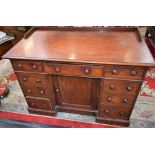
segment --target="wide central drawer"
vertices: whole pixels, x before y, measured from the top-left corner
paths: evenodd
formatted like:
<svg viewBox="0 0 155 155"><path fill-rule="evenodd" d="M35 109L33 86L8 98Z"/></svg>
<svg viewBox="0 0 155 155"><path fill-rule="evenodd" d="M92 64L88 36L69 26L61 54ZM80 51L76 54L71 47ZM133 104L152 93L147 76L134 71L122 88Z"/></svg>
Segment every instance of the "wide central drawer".
<svg viewBox="0 0 155 155"><path fill-rule="evenodd" d="M49 63L45 63L43 64L44 68L44 69L46 73L55 74L71 75L87 76L96 76L94 77L102 76L104 75L104 71L102 66L98 66L86 65L76 65L70 64L72 65L68 64L55 64Z"/></svg>

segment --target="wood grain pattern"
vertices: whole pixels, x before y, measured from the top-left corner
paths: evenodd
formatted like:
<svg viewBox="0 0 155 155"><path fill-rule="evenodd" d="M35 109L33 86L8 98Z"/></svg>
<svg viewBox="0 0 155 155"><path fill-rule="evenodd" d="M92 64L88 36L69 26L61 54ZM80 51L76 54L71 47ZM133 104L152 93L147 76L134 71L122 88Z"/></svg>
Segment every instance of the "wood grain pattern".
<svg viewBox="0 0 155 155"><path fill-rule="evenodd" d="M88 76L102 76L104 75L104 71L103 66L99 66L85 65L81 65L65 64L58 64L48 63L44 63L44 69L46 73L54 74L63 75L73 75Z"/></svg>
<svg viewBox="0 0 155 155"><path fill-rule="evenodd" d="M95 31L73 31L75 30L70 31L66 30L62 31L60 27L59 29L50 31L48 30L41 31L41 30L36 31L27 39L20 40L20 44L18 44L14 47L5 55L2 57L11 59L14 58L32 60L32 59L37 60L47 60L73 62L78 62L108 64L118 64L144 66L154 66L154 60L148 48L144 41L140 42L137 38L137 34L135 34L135 31L117 31L117 29L113 30L105 31L103 29ZM116 55L117 52L117 57Z"/></svg>
<svg viewBox="0 0 155 155"><path fill-rule="evenodd" d="M107 79L105 80L104 81L104 92L111 92L122 93L131 94L135 94L138 90L141 85L142 82L140 81L124 80L116 79Z"/></svg>
<svg viewBox="0 0 155 155"><path fill-rule="evenodd" d="M134 28L110 28L97 27L85 28L63 27L60 28L56 27L48 28L44 27L43 29L36 27L26 35L26 38L21 41L4 56L4 58L9 58L11 61L23 90L29 106L29 112L34 113L48 115L54 115L59 111L96 116L96 121L104 123L115 124L125 126L129 125L130 116L148 67L155 65L154 61L146 45L139 35L137 30Z"/></svg>

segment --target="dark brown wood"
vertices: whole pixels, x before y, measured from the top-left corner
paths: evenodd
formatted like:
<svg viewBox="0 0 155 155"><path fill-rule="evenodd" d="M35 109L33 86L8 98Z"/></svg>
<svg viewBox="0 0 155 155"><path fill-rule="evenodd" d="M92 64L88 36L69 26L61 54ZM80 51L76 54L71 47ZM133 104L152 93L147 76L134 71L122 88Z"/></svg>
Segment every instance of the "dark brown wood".
<svg viewBox="0 0 155 155"><path fill-rule="evenodd" d="M13 48L5 55L2 57L11 59L12 64L17 76L29 106L29 112L34 113L48 115L54 115L59 111L96 116L96 121L115 125L128 126L131 113L135 103L147 70L148 66L155 66L154 61L145 43L140 37L136 28L120 28L88 27L42 27L44 28L35 27L27 33L22 41Z"/></svg>
<svg viewBox="0 0 155 155"><path fill-rule="evenodd" d="M2 55L3 55L12 47L12 43L13 42L9 41L7 42L6 42L2 44L0 44L0 59L2 59Z"/></svg>
<svg viewBox="0 0 155 155"><path fill-rule="evenodd" d="M105 69L105 77L118 78L134 79L136 79L140 80L144 78L145 74L144 75L145 71L145 68L143 67L127 66L116 66L112 65L110 66L106 66Z"/></svg>
<svg viewBox="0 0 155 155"><path fill-rule="evenodd" d="M25 61L17 60L13 60L12 62L13 68L17 71L22 71L37 72L42 72L43 70L42 63L41 62L31 61Z"/></svg>
<svg viewBox="0 0 155 155"><path fill-rule="evenodd" d="M142 82L140 81L125 80L115 79L108 79L104 80L104 92L115 92L120 93L135 94L138 90L138 89Z"/></svg>
<svg viewBox="0 0 155 155"><path fill-rule="evenodd" d="M75 65L61 64L45 63L44 64L44 69L46 73L54 74L65 75L73 75L88 76L103 76L104 74L104 70L102 66L98 66L86 65Z"/></svg>
<svg viewBox="0 0 155 155"><path fill-rule="evenodd" d="M51 109L51 104L50 100L46 99L42 99L30 98L26 97L27 102L30 108L37 109L46 110L51 111L52 107Z"/></svg>
<svg viewBox="0 0 155 155"><path fill-rule="evenodd" d="M106 93L106 91L103 95L103 98L102 103L105 104L111 105L109 104L115 105L129 107L133 107L135 99L135 97L137 96L128 94L116 93Z"/></svg>

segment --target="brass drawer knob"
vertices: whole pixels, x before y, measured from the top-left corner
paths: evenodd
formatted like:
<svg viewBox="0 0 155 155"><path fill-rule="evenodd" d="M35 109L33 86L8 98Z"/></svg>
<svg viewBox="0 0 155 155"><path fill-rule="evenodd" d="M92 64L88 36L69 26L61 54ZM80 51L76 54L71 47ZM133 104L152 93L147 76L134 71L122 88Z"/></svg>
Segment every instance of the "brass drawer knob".
<svg viewBox="0 0 155 155"><path fill-rule="evenodd" d="M26 76L24 79L23 77L23 81L27 81L27 80Z"/></svg>
<svg viewBox="0 0 155 155"><path fill-rule="evenodd" d="M58 67L55 67L55 70L57 73L60 72L60 67L56 66Z"/></svg>
<svg viewBox="0 0 155 155"><path fill-rule="evenodd" d="M44 91L42 90L41 89L40 94L44 94Z"/></svg>
<svg viewBox="0 0 155 155"><path fill-rule="evenodd" d="M110 103L112 101L112 97L108 97L107 99Z"/></svg>
<svg viewBox="0 0 155 155"><path fill-rule="evenodd" d="M32 66L33 69L37 69L37 66L35 65Z"/></svg>
<svg viewBox="0 0 155 155"><path fill-rule="evenodd" d="M111 113L110 112L109 109L106 109L105 112L107 114Z"/></svg>
<svg viewBox="0 0 155 155"><path fill-rule="evenodd" d="M131 85L130 87L129 85L127 88L128 91L131 91L132 89Z"/></svg>
<svg viewBox="0 0 155 155"><path fill-rule="evenodd" d="M22 68L24 66L22 64L18 64L18 68Z"/></svg>
<svg viewBox="0 0 155 155"><path fill-rule="evenodd" d="M42 81L40 79L36 79L36 82L39 83Z"/></svg>
<svg viewBox="0 0 155 155"><path fill-rule="evenodd" d="M128 103L128 99L123 99L123 103Z"/></svg>
<svg viewBox="0 0 155 155"><path fill-rule="evenodd" d="M26 91L29 93L32 91L30 89Z"/></svg>
<svg viewBox="0 0 155 155"><path fill-rule="evenodd" d="M115 86L111 84L109 87L111 88L109 89L114 89Z"/></svg>
<svg viewBox="0 0 155 155"><path fill-rule="evenodd" d="M84 70L85 74L89 74L90 73L90 69L87 68Z"/></svg>
<svg viewBox="0 0 155 155"><path fill-rule="evenodd" d="M115 69L113 69L112 72L113 74L117 74L119 72Z"/></svg>
<svg viewBox="0 0 155 155"><path fill-rule="evenodd" d="M124 115L124 112L122 112L118 113L122 116Z"/></svg>
<svg viewBox="0 0 155 155"><path fill-rule="evenodd" d="M133 70L132 69L131 74L132 76L136 76L137 75L137 71Z"/></svg>

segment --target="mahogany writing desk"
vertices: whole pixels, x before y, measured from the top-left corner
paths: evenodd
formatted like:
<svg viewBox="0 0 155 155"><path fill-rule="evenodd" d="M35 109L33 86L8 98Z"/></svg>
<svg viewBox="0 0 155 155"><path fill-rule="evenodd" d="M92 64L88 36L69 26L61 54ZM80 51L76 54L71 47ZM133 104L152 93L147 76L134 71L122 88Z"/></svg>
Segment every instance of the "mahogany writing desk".
<svg viewBox="0 0 155 155"><path fill-rule="evenodd" d="M33 113L48 115L55 115L59 111L84 114L96 116L96 121L109 124L128 126L131 113L140 89L148 67L155 65L153 58L145 43L141 38L136 28L116 28L90 27L51 27L49 28L34 28L28 32L26 36L6 54L2 57L10 59L19 81L28 104L28 110Z"/></svg>

